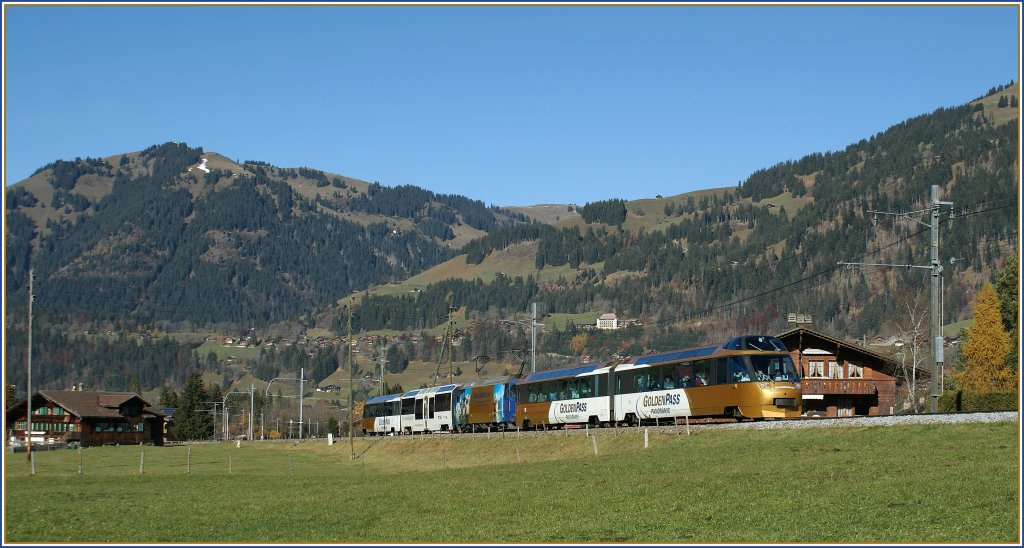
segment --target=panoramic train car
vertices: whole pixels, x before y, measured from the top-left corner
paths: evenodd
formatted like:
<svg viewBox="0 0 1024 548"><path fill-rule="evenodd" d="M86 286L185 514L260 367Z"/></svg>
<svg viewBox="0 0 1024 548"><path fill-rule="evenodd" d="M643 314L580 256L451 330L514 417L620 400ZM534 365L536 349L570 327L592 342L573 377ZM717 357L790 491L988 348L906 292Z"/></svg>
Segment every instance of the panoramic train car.
<svg viewBox="0 0 1024 548"><path fill-rule="evenodd" d="M400 418L401 420L400 409L402 394L390 394L369 398L366 402L363 409L363 415L361 423L363 435L381 435L401 433Z"/></svg>
<svg viewBox="0 0 1024 548"><path fill-rule="evenodd" d="M453 384L413 390L401 395L401 432L409 434L452 431L454 426L452 408L453 392L459 385Z"/></svg>
<svg viewBox="0 0 1024 548"><path fill-rule="evenodd" d="M608 376L611 364L589 364L580 366L531 373L519 381L515 420L518 427L527 429L536 427L545 428L549 425L582 424L588 423L596 426L601 423L607 423L610 419Z"/></svg>
<svg viewBox="0 0 1024 548"><path fill-rule="evenodd" d="M615 421L633 424L639 422L656 422L689 416L731 416L738 419L787 418L800 416L801 388L796 368L785 346L776 337L755 335L735 337L720 345L643 356L616 366L612 372L613 414Z"/></svg>
<svg viewBox="0 0 1024 548"><path fill-rule="evenodd" d="M516 386L518 379L512 375L462 384L455 391L455 430L470 432L492 428L504 429L515 424L516 402Z"/></svg>

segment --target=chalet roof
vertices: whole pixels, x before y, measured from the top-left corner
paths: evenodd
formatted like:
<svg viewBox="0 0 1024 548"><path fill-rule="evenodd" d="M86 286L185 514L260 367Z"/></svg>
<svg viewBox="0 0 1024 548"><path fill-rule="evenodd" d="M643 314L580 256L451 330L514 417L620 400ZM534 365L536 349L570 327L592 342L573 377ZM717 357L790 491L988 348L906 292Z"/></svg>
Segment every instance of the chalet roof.
<svg viewBox="0 0 1024 548"><path fill-rule="evenodd" d="M599 319L602 320L613 320L617 318L616 314L612 313L606 313L602 315L601 315Z"/></svg>
<svg viewBox="0 0 1024 548"><path fill-rule="evenodd" d="M842 349L862 354L878 361L895 364L895 361L888 357L871 351L855 343L846 342L829 336L825 334L802 327L797 327L781 334L776 337L786 343L788 347L793 348L792 341L802 339L805 346L820 351L820 347Z"/></svg>
<svg viewBox="0 0 1024 548"><path fill-rule="evenodd" d="M129 392L106 392L55 390L39 391L37 395L59 405L72 414L82 418L120 418L119 407L136 398L143 406L142 415L165 416L163 412L136 394Z"/></svg>
<svg viewBox="0 0 1024 548"><path fill-rule="evenodd" d="M841 350L878 362L882 366L885 373L895 376L898 365L896 360L869 350L855 343L840 340L822 333L802 327L797 327L776 336L793 351L802 343L806 354L817 354L824 351L834 354ZM918 375L929 375L929 370L918 367ZM831 348L835 350L826 350Z"/></svg>

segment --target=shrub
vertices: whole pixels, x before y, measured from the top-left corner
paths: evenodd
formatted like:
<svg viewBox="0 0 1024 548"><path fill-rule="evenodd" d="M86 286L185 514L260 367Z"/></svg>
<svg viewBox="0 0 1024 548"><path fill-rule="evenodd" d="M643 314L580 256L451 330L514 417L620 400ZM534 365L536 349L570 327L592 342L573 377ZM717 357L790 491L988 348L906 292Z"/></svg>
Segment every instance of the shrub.
<svg viewBox="0 0 1024 548"><path fill-rule="evenodd" d="M938 402L938 409L942 412L966 412L1008 410L1017 410L1019 399L1017 391L995 392L981 392L962 390L948 391L941 395Z"/></svg>

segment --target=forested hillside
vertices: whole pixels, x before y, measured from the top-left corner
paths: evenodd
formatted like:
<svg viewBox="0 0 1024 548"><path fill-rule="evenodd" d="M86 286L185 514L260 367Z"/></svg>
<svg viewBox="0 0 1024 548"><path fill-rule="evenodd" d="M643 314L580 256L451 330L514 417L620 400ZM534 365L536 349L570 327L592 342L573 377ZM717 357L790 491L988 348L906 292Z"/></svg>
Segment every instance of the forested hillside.
<svg viewBox="0 0 1024 548"><path fill-rule="evenodd" d="M464 223L481 231L526 218L461 196L440 196L412 186L389 189L378 184L362 185L310 169L279 169L257 161L209 168L202 149L172 142L120 157L114 165L102 159L59 161L42 168L33 176L36 185L14 185L6 194L6 306L24 304L28 268L34 268L36 305L41 311L82 314L100 318L130 317L141 322L160 320L204 325L217 324L261 325L298 316L374 284L402 279L451 257L453 230ZM29 188L41 188L53 198L41 201ZM301 192L303 182L317 193L308 197ZM95 189L105 184L110 192L97 194Z"/></svg>
<svg viewBox="0 0 1024 548"><path fill-rule="evenodd" d="M353 303L352 331L401 334L363 344L361 361L387 359L389 372L401 372L412 359L432 363L441 357L440 335L450 318L458 318L454 360L522 358L529 343L529 304L539 302L543 313L570 318L541 329L538 352L595 359L700 344L745 332L776 333L786 328L787 312L812 315L815 328L844 340L892 333L926 307L928 269L908 267L929 265L927 204L931 185L938 185L940 199L954 204L941 210L939 220L945 323L968 318L977 289L1016 252L1019 240L1018 85L1014 83L967 104L910 119L838 151L822 152L761 169L732 188L633 202L611 198L575 208L578 213L549 225L529 223L526 217L461 196L439 195L413 186L387 187L307 168L280 168L258 161L238 162L175 142L109 158L54 162L6 191L5 301L8 313L7 376L24 375L23 339L28 270L35 269L35 306L46 335L32 346L42 375L56 389L64 378L87 378L96 387L118 388L137 375L145 391L163 383L180 384L188 369L222 369L216 358L189 355L178 342L135 342L117 335L126 331L237 331L247 329L324 332L331 341L317 350L267 350L242 366L264 381L302 366L322 381L345 356L340 338L348 329L348 311L336 303ZM630 326L614 331L585 331L575 321L613 311ZM100 324L116 333L106 339L75 338L85 327ZM432 281L408 286L402 283L418 272Z"/></svg>
<svg viewBox="0 0 1024 548"><path fill-rule="evenodd" d="M588 227L518 226L499 228L465 246L467 264L478 264L509 246L536 241L535 269L568 264L577 275L538 284L534 276L471 281L455 279L431 284L414 296L371 295L355 312L353 322L361 329L409 329L444 322L450 301L469 319L524 314L529 302L540 302L548 313L616 312L620 318L635 318L642 326L617 343L590 333L578 351L598 356L666 348L660 341L666 331L689 331L712 340L740 332L777 332L785 328L789 311L812 315L816 328L843 338L878 335L907 322L908 310L923 309L929 272L922 268L874 266L842 267L840 262L929 266L927 204L931 185L939 185L941 200L954 202L940 212L940 252L943 263L943 316L948 323L968 316L975 291L1007 258L1017 253L1019 171L1016 115L1008 112L1019 87L1014 85L991 90L989 95L969 104L913 118L836 152L815 154L759 170L729 193L665 203L664 213L670 220L663 230L629 232L618 228L627 212L621 201L611 200L585 205ZM573 327L569 337L549 330L541 341L561 340L560 352L570 353L569 338L582 332ZM903 217L872 212L908 213Z"/></svg>

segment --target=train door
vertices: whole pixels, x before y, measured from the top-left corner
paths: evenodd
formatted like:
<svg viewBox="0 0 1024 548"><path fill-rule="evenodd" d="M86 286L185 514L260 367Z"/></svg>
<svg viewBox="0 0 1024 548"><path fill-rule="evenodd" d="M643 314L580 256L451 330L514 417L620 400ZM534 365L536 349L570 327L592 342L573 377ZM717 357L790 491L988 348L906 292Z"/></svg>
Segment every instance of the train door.
<svg viewBox="0 0 1024 548"><path fill-rule="evenodd" d="M413 396L407 397L401 399L401 417L400 421L401 427L401 432L411 434L415 432L415 410L417 401Z"/></svg>
<svg viewBox="0 0 1024 548"><path fill-rule="evenodd" d="M423 397L418 397L415 401L415 414L412 429L414 433L422 433L426 428L426 413L425 415L426 407L426 399Z"/></svg>
<svg viewBox="0 0 1024 548"><path fill-rule="evenodd" d="M426 419L425 430L432 432L439 431L439 421L435 418L436 408L436 395L431 395L425 400L426 406Z"/></svg>

